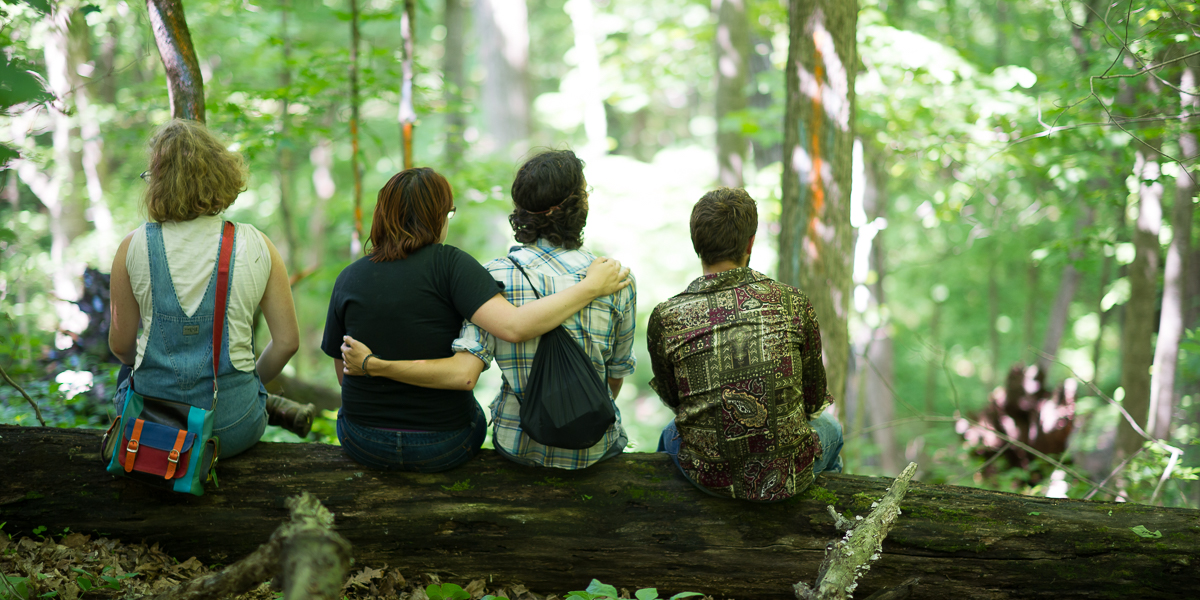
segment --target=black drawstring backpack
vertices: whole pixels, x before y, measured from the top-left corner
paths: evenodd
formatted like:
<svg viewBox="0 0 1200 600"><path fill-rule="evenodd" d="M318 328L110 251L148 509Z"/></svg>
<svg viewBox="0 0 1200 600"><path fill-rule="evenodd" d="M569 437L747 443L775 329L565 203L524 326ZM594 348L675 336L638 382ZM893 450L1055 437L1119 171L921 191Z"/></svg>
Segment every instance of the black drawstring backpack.
<svg viewBox="0 0 1200 600"><path fill-rule="evenodd" d="M563 326L559 326L541 336L527 380L520 408L521 427L528 436L543 445L569 449L583 449L592 447L599 442L616 419L615 405L605 384L597 374L589 357ZM521 266L509 257L531 286L536 297L540 299L541 295Z"/></svg>

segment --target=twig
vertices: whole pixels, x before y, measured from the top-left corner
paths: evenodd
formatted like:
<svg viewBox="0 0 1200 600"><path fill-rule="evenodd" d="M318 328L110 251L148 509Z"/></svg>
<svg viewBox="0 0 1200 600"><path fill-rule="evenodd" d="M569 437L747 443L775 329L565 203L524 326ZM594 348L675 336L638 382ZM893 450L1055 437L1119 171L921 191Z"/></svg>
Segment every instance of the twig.
<svg viewBox="0 0 1200 600"><path fill-rule="evenodd" d="M1086 385L1100 397L1116 407L1124 417L1133 430L1145 439L1149 441L1154 440L1136 422L1133 418L1124 408L1121 404L1104 394L1094 383L1094 381L1087 381ZM1037 354L1067 369L1076 380L1083 380L1074 371L1071 367L1058 360L1056 356L1047 354L1035 349Z"/></svg>
<svg viewBox="0 0 1200 600"><path fill-rule="evenodd" d="M1182 450L1158 441L1158 443L1163 447L1167 449L1171 452L1171 458L1169 459L1168 464L1155 488L1149 501L1150 505L1154 503L1163 487L1177 463L1179 457L1182 453Z"/></svg>
<svg viewBox="0 0 1200 600"><path fill-rule="evenodd" d="M35 415L41 426L45 427L46 423L36 402L25 392L23 388L14 381L0 365L0 376L2 376L5 382L17 389L33 408L35 412Z"/></svg>
<svg viewBox="0 0 1200 600"><path fill-rule="evenodd" d="M1004 441L1016 447L1032 454L1083 482L1108 493L1116 495L1117 492L1103 487L1103 482L1098 484L1088 477L1069 467L1061 462L1004 433L988 427L988 430ZM852 436L860 435L879 429L891 427L914 421L954 423L961 419L974 426L985 427L981 423L962 417L920 416L892 421L853 432Z"/></svg>
<svg viewBox="0 0 1200 600"><path fill-rule="evenodd" d="M1006 442L1000 449L995 452L993 456L988 459L984 464L968 473L963 474L948 482L947 483L952 485L968 476L982 471L992 464L997 460L1011 447L1011 443Z"/></svg>
<svg viewBox="0 0 1200 600"><path fill-rule="evenodd" d="M1194 56L1200 55L1200 50L1192 53L1178 57L1153 65L1148 65L1141 70L1133 73L1107 75L1095 76L1096 79L1112 79L1136 77L1146 73L1152 70L1160 68L1168 64L1188 59ZM1189 95L1195 95L1195 92L1182 92Z"/></svg>
<svg viewBox="0 0 1200 600"><path fill-rule="evenodd" d="M1114 469L1098 484L1097 484L1084 496L1083 500L1090 500L1097 492L1101 490L1103 485L1109 481L1113 477L1122 471L1129 462L1143 451L1145 447L1144 446L1126 458Z"/></svg>

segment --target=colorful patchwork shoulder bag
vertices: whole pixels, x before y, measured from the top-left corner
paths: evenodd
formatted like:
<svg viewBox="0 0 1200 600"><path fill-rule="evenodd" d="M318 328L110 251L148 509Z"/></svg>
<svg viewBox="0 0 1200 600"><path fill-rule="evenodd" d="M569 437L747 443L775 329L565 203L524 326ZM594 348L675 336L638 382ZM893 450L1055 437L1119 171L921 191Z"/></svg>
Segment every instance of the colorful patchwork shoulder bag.
<svg viewBox="0 0 1200 600"><path fill-rule="evenodd" d="M219 453L219 440L212 435L218 391L217 379L227 304L227 294L234 237L234 223L225 222L221 241L216 287L216 303L213 318L213 400L208 409L168 400L143 396L135 391L131 381L128 387L123 411L115 420L104 437L102 456L110 473L121 475L158 487L199 496L203 495L205 482L212 479Z"/></svg>

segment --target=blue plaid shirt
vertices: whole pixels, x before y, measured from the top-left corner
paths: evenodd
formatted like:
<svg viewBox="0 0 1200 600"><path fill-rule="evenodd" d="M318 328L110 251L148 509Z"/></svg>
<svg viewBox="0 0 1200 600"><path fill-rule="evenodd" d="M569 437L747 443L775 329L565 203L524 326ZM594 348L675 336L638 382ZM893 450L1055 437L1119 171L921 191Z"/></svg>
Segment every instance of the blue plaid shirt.
<svg viewBox="0 0 1200 600"><path fill-rule="evenodd" d="M520 401L540 338L514 344L497 338L468 321L453 346L454 350L471 352L489 366L494 358L503 372L503 388L491 405L494 445L508 453L544 466L568 469L580 469L595 463L624 435L620 413L601 441L591 448L576 450L545 446L523 434L519 417ZM562 323L565 328L584 348L602 380L624 378L633 373L636 361L633 353L636 295L634 283L616 293L597 299ZM509 255L519 263L544 296L559 292L583 280L588 267L596 257L587 250L567 250L540 239L532 244L510 248ZM484 266L505 286L505 298L518 307L537 298L527 281L508 259L492 260Z"/></svg>

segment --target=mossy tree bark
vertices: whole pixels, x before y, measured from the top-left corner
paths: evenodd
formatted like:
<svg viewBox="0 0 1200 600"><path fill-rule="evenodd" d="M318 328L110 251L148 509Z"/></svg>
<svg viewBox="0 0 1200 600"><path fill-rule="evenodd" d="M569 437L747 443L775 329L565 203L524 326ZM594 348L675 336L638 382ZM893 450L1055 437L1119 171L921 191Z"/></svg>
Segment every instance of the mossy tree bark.
<svg viewBox="0 0 1200 600"><path fill-rule="evenodd" d="M100 465L98 431L0 426L0 519L7 533L28 535L36 527L101 534L131 542L158 543L174 556L228 564L254 551L288 513L284 499L307 490L335 514L337 532L353 544L356 563L463 579L490 578L548 591L582 589L593 577L623 587L656 587L662 592L696 591L739 598L791 598L793 583L814 578L835 530L825 507L831 504L850 517L865 515L893 480L842 475L821 477L804 497L773 505L720 500L700 493L679 475L663 454L628 454L578 472L520 467L488 451L458 469L440 475L374 472L349 461L336 446L263 443L218 467L220 486L201 497L165 492L107 474ZM1200 550L1200 511L1044 498L912 482L880 558L858 585L859 595L894 587L915 576L921 577L920 596L973 598L1200 597L1200 582L1194 571ZM1131 529L1140 525L1162 537L1143 538Z"/></svg>
<svg viewBox="0 0 1200 600"><path fill-rule="evenodd" d="M786 76L786 99L779 255L779 277L782 282L798 287L810 297L820 323L828 388L843 415L849 352L848 320L853 242L850 220L855 75L859 60L856 47L857 1L821 0L789 0L790 39Z"/></svg>

